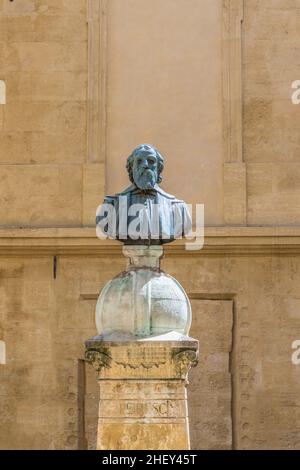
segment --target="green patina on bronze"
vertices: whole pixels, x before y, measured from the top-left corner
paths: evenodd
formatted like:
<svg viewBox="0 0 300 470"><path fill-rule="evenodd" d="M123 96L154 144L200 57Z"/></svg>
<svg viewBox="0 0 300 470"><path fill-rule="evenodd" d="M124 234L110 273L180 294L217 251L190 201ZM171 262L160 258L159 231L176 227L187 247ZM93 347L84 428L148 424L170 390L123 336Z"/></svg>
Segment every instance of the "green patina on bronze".
<svg viewBox="0 0 300 470"><path fill-rule="evenodd" d="M145 245L159 245L171 242L186 235L191 228L191 219L187 206L184 201L178 199L174 196L163 191L158 185L162 180L161 174L164 168L164 158L155 147L148 144L142 144L135 148L128 158L126 167L128 172L129 178L132 184L123 191L113 196L106 196L104 200L104 205L111 205L115 210L116 217L115 230L110 227L109 223L105 226L103 232L110 238L116 239L121 241L125 244L136 245L140 244ZM147 236L140 236L134 239L128 232L128 228L137 216L130 214L130 208L137 204L141 207L143 207L144 215L149 222L150 228L154 215L154 205L157 207L158 220L156 233L150 229L148 231ZM126 236L122 233L121 222L121 212L120 201L125 201L127 210L125 223L126 229ZM100 223L108 213L103 210L101 214L97 213L96 224Z"/></svg>

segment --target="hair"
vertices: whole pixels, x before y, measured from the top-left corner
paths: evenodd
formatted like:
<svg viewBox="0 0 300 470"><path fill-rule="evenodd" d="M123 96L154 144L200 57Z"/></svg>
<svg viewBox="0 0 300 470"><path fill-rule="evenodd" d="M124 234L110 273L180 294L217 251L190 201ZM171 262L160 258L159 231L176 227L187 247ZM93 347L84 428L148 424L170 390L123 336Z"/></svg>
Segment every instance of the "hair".
<svg viewBox="0 0 300 470"><path fill-rule="evenodd" d="M139 154L141 151L154 150L155 153L157 158L158 169L157 174L158 172L157 183L161 183L162 179L161 173L162 173L164 166L164 157L160 154L156 148L151 145L147 144L142 144L135 148L131 154L127 159L126 168L131 182L134 183L133 172L132 167L133 169L133 164L134 160Z"/></svg>

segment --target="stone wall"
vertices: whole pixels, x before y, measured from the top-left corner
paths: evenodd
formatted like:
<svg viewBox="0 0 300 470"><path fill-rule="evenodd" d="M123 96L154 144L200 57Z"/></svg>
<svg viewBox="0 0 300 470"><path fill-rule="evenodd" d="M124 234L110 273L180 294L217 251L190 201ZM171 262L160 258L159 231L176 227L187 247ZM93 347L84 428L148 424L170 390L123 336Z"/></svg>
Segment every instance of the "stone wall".
<svg viewBox="0 0 300 470"><path fill-rule="evenodd" d="M199 366L190 373L189 403L191 420L191 439L193 448L227 449L232 448L244 449L299 448L299 389L300 383L299 366L292 364L292 341L299 339L300 321L298 312L299 305L300 261L298 244L298 255L263 254L229 254L230 248L226 255L208 254L188 255L182 248L177 255L170 250L163 261L163 268L180 281L191 299L193 310L193 324L191 334L200 340L201 357ZM94 448L97 416L98 394L94 370L86 365L85 387L79 361L83 358L83 341L95 333L94 314L97 295L105 282L123 269L125 263L116 244L107 259L105 255L105 245L101 245L102 256L72 255L58 256L56 279L53 275L53 256L39 257L1 257L1 328L7 351L7 363L0 368L1 379L0 400L2 425L0 435L0 448L20 448L73 449L86 446ZM85 415L85 430L82 424Z"/></svg>
<svg viewBox="0 0 300 470"><path fill-rule="evenodd" d="M298 26L300 19L299 5L297 1L255 0L245 0L244 5L243 42L243 82L244 112L243 153L247 166L248 223L269 225L284 224L300 224L300 130L299 125L300 107L292 103L292 83L300 78L300 66L296 59L300 46L300 32Z"/></svg>
<svg viewBox="0 0 300 470"><path fill-rule="evenodd" d="M86 1L82 0L13 0L5 0L0 2L0 79L6 82L6 105L0 107L0 161L1 165L0 212L1 226L79 226L83 223L93 223L95 209L103 193L103 169L101 164L91 165L87 160L87 125L88 35Z"/></svg>
<svg viewBox="0 0 300 470"><path fill-rule="evenodd" d="M201 298L193 301L194 324L192 333L203 343L204 361L191 374L191 408L193 445L197 448L227 448L230 444L237 449L299 449L300 401L298 391L300 385L299 366L292 364L292 342L299 338L300 331L299 300L300 256L261 256L200 257L193 260L166 260L164 268L181 281L191 298ZM229 311L223 306L231 297L233 304L232 318ZM229 327L232 320L232 342L230 347ZM231 394L231 411L228 406ZM231 382L227 374L231 372ZM207 305L205 299L211 299ZM227 353L230 349L230 361ZM233 428L230 436L230 424ZM197 385L195 390L194 379Z"/></svg>
<svg viewBox="0 0 300 470"><path fill-rule="evenodd" d="M198 368L191 372L190 401L192 448L279 449L300 449L299 366L292 364L292 342L300 339L299 292L300 279L299 182L299 107L291 102L291 83L300 78L299 64L296 59L299 46L299 6L297 0L165 0L111 0L0 0L0 78L6 85L6 104L0 104L0 338L6 344L6 358L0 358L0 448L49 449L95 448L98 393L94 371L82 364L84 340L95 333L94 314L96 298L104 283L124 268L118 245L97 241L93 227L96 207L102 200L105 185L114 192L126 183L125 158L134 145L150 138L167 156L165 188L188 200L206 203L206 225L219 225L207 228L203 252L186 252L181 244L168 248L162 267L181 282L192 300L194 319L191 334L200 340L201 358Z"/></svg>

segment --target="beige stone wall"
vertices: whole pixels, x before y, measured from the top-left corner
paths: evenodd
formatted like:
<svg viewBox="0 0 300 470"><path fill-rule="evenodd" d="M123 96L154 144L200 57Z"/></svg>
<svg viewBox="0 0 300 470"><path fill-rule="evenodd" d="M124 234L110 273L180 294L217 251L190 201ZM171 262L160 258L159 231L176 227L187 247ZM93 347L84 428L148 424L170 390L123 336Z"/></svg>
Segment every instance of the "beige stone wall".
<svg viewBox="0 0 300 470"><path fill-rule="evenodd" d="M192 371L190 378L190 392L191 438L193 448L299 448L299 369L291 361L291 345L300 329L299 306L300 257L274 255L262 256L174 255L170 253L163 262L163 268L181 282L192 300L194 320L191 334L200 339L202 356L198 368ZM95 333L94 319L95 297L106 281L123 269L124 263L120 255L110 256L110 261L103 257L69 256L58 257L57 278L53 279L53 260L51 256L32 258L1 258L1 325L7 348L7 364L1 366L0 394L1 418L0 448L77 448L78 440L83 434L83 428L79 426L82 410L77 409L82 397L82 384L78 377L78 359L83 358L83 341ZM94 370L87 367L85 412L86 427L84 435L92 449L95 444L98 394Z"/></svg>
<svg viewBox="0 0 300 470"><path fill-rule="evenodd" d="M1 367L0 417L2 422L0 444L1 448L19 448L76 449L78 445L78 394L81 384L78 380L78 360L83 357L83 341L95 333L93 305L80 300L80 292L97 291L110 271L108 262L105 274L100 268L101 260L90 260L60 258L57 267L57 279L53 279L53 261L51 257L44 257L39 259L1 259L1 323L7 348L7 365ZM83 267L88 268L88 276L84 275Z"/></svg>
<svg viewBox="0 0 300 470"><path fill-rule="evenodd" d="M95 446L98 392L93 369L82 367L83 341L96 332L94 322L95 299L106 281L122 270L125 264L116 245L97 242L94 231L83 228L94 223L95 210L104 192L119 190L126 182L124 160L133 146L149 139L167 156L164 188L191 202L205 202L207 225L222 225L218 228L207 228L204 252L188 253L181 245L168 248L162 267L181 282L192 300L194 316L192 335L200 340L202 354L199 367L191 372L190 399L192 448L300 449L299 367L291 363L292 342L300 338L299 295L300 276L299 187L299 107L291 103L291 83L300 78L299 66L296 59L299 46L299 9L296 1L280 0L45 0L0 0L0 79L6 83L6 104L0 104L0 337L6 346L6 364L0 364L0 448L72 449Z"/></svg>
<svg viewBox="0 0 300 470"><path fill-rule="evenodd" d="M204 361L200 365L199 369L191 372L191 395L194 400L190 404L192 414L194 446L198 448L227 448L231 437L232 447L238 449L300 449L299 434L299 415L300 405L298 389L300 384L299 367L291 362L291 343L299 337L300 328L299 303L300 259L294 256L252 256L233 257L220 257L180 261L171 259L165 262L164 268L181 281L191 297L200 297L200 300L193 300L194 324L193 334L203 342ZM231 322L226 309L220 305L220 298L225 302L229 298L233 298L233 317L232 340L230 351L230 362L226 358L229 339L226 322ZM206 305L202 299L214 299L209 302L215 304L215 308ZM228 372L231 372L231 390L229 393ZM229 436L230 425L227 420L231 415L232 435ZM196 392L193 384L193 378L199 387ZM228 404L231 392L231 413ZM218 330L216 326L217 321L223 327ZM209 346L211 355L207 356Z"/></svg>
<svg viewBox="0 0 300 470"><path fill-rule="evenodd" d="M217 0L163 0L126 0L108 0L107 12L107 190L114 193L129 184L125 169L125 160L137 143L150 142L166 155L167 162L163 187L170 192L191 203L205 203L206 219L209 224L221 224L223 220L222 211L223 173L222 136L222 87L221 52L222 30L221 26L222 2ZM116 171L119 164L121 169Z"/></svg>
<svg viewBox="0 0 300 470"><path fill-rule="evenodd" d="M104 177L103 161L107 162L106 183L108 192L114 192L127 185L125 161L130 152L138 143L149 142L157 145L168 161L165 173L168 191L174 192L190 203L205 202L207 223L218 224L223 222L222 207L223 175L222 135L221 28L222 2L203 0L199 9L199 0L190 0L187 12L186 0L156 0L150 3L146 0L94 0L58 1L27 0L16 2L5 1L1 5L1 79L7 83L7 105L1 109L1 158L3 177L1 215L1 225L26 226L76 226L93 224L94 210L103 193ZM21 191L14 189L21 178L25 184ZM175 168L180 172L185 184L179 182ZM32 187L36 187L37 195L32 194Z"/></svg>
<svg viewBox="0 0 300 470"><path fill-rule="evenodd" d="M6 105L0 105L1 226L76 226L93 224L95 206L102 197L105 183L109 193L127 184L124 161L133 146L142 141L153 141L168 157L165 188L191 202L205 202L206 224L293 224L299 222L298 161L298 107L291 102L291 83L298 78L299 68L295 59L298 45L297 19L300 12L293 2L234 0L190 0L187 10L186 0L148 2L144 0L90 0L62 1L25 0L21 2L5 0L0 3L1 47L0 79L6 83ZM238 104L241 90L243 108ZM178 181L178 170L183 182Z"/></svg>
<svg viewBox="0 0 300 470"><path fill-rule="evenodd" d="M87 159L87 128L88 34L86 0L80 0L26 0L12 2L5 0L0 3L0 79L6 82L6 105L1 107L0 132L0 176L1 180L0 197L1 201L0 210L1 226L77 226L93 223L95 208L103 193L103 169L101 164L92 165Z"/></svg>
<svg viewBox="0 0 300 470"><path fill-rule="evenodd" d="M232 300L207 300L199 298L194 293L192 301L193 322L190 334L192 337L201 338L201 359L198 367L191 370L189 374L189 380L190 384L188 389L191 443L192 449L221 449L230 450L233 446L233 428L232 411L233 395L230 368L230 355L232 351L233 340L232 336L233 320L233 311L234 305Z"/></svg>
<svg viewBox="0 0 300 470"><path fill-rule="evenodd" d="M292 103L291 97L293 92L292 83L300 78L300 66L296 58L299 52L300 42L300 33L299 29L300 13L298 2L283 0L245 0L244 5L243 45L244 142L243 147L244 158L247 163L247 180L248 224L286 224L300 224L300 155L299 151L300 135L299 121L300 107Z"/></svg>

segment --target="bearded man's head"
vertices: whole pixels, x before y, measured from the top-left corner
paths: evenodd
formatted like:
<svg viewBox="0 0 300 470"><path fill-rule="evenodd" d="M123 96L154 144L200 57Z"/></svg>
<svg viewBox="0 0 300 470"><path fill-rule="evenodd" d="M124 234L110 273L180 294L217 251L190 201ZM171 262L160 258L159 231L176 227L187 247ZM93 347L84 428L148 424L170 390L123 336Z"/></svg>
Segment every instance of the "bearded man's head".
<svg viewBox="0 0 300 470"><path fill-rule="evenodd" d="M142 190L148 190L153 188L156 183L160 183L162 181L161 172L163 171L164 163L164 159L155 147L148 144L143 144L136 147L128 158L126 167L129 175L130 181Z"/></svg>

